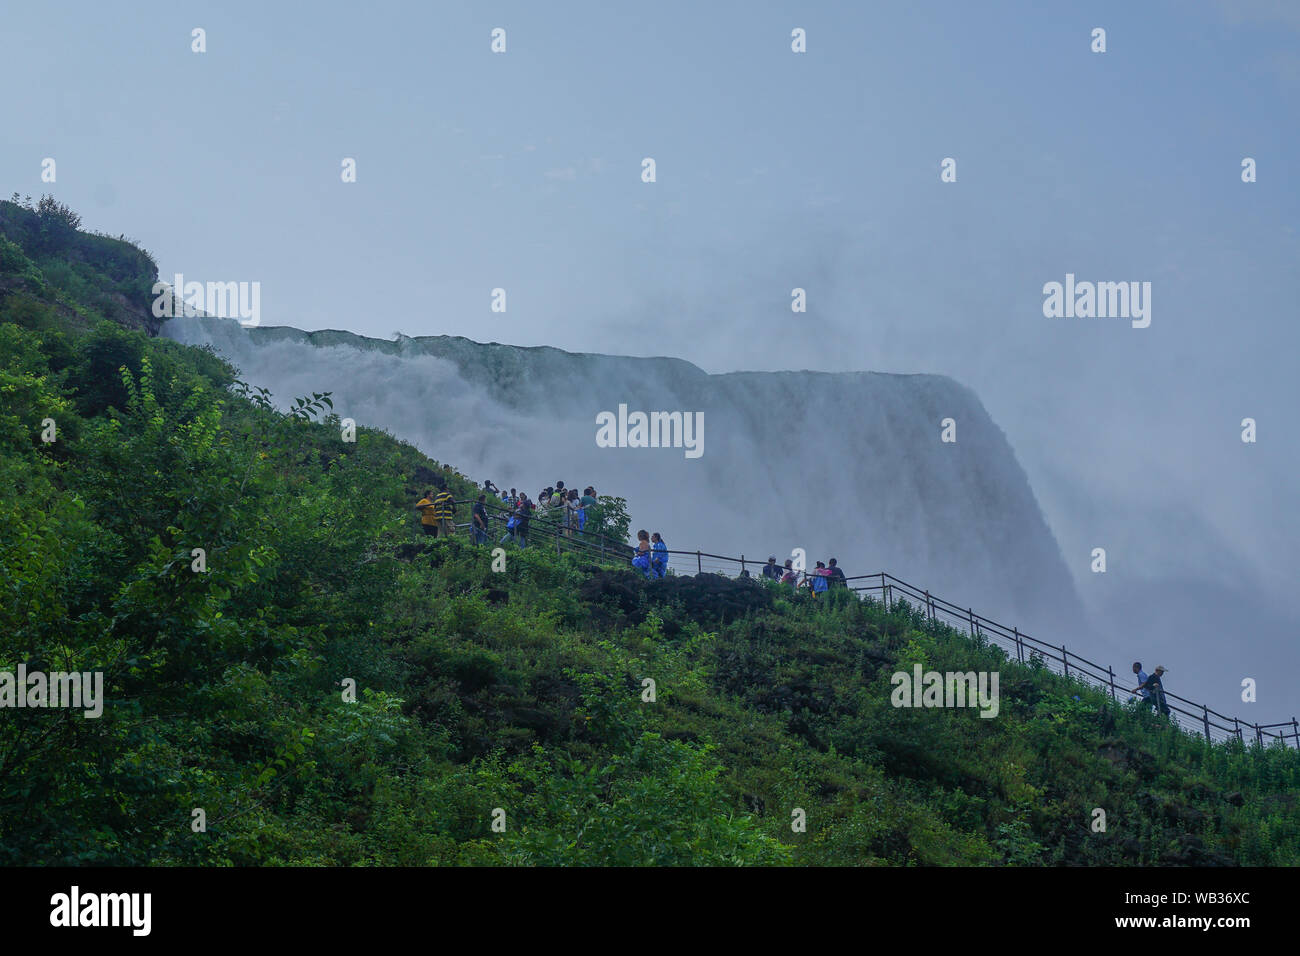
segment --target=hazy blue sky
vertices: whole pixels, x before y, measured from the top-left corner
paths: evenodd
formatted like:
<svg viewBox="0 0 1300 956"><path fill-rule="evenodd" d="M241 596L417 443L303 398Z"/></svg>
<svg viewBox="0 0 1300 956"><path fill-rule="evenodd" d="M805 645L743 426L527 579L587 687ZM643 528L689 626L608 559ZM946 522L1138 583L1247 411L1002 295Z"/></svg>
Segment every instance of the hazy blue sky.
<svg viewBox="0 0 1300 956"><path fill-rule="evenodd" d="M164 276L261 282L263 323L346 329L375 336L438 334L620 354L681 356L710 371L793 368L946 373L975 389L1016 450L1090 606L1133 606L1146 585L1214 607L1224 620L1191 614L1183 657L1203 641L1284 646L1269 666L1298 665L1300 522L1296 508L1300 165L1300 3L1278 0L1108 3L323 3L300 5L255 3L9 4L0 31L0 73L4 80L0 191L41 194L40 159L58 160L57 196L81 212L88 227L135 237L157 255ZM1042 286L1071 272L1082 279L1152 282L1152 326L1134 330L1125 320L1044 318ZM1089 551L1108 548L1108 574L1089 573ZM1258 419L1259 444L1239 441L1241 418ZM790 290L807 289L808 315L790 313ZM507 289L508 313L488 311L493 287ZM340 182L342 157L357 159L358 183ZM938 181L943 157L957 159L957 183ZM507 30L507 53L489 52L492 28ZM807 30L807 54L790 52L792 28ZM1090 52L1092 28L1107 29L1107 53ZM191 53L191 28L207 30L207 53ZM1257 160L1258 183L1241 182L1240 161ZM657 183L640 182L644 156L657 160ZM844 409L844 441L853 441L853 410Z"/></svg>

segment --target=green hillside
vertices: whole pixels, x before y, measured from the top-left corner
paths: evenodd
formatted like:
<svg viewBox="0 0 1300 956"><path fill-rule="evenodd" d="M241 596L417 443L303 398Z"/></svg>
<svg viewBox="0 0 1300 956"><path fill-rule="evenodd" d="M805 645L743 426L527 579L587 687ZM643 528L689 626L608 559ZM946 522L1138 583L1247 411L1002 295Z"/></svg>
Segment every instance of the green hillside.
<svg viewBox="0 0 1300 956"><path fill-rule="evenodd" d="M1278 746L1211 745L1039 667L1019 665L902 605L890 611L840 590L819 599L778 586L705 575L647 581L630 569L544 548L509 549L498 572L487 547L422 537L412 504L437 474L463 499L474 482L385 433L363 428L347 443L326 398L309 395L295 414L278 413L215 355L150 336L148 313L154 260L127 242L79 232L65 211L0 202L0 670L103 671L107 704L97 720L66 709L0 709L0 860L9 864L1015 864L1294 864L1300 861L1300 752ZM927 670L999 670L1002 708L992 720L971 710L894 708L890 675L919 663ZM1095 808L1106 811L1106 831L1092 830ZM643 701L645 677L655 681L656 700Z"/></svg>

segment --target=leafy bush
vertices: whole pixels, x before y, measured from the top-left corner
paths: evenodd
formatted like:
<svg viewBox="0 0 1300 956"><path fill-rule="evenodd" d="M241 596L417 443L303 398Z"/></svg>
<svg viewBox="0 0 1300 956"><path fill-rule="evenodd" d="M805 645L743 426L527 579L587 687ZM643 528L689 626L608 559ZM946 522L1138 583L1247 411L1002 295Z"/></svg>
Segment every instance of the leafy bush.
<svg viewBox="0 0 1300 956"><path fill-rule="evenodd" d="M422 536L411 506L434 475L446 475L454 495L468 497L474 483L384 433L363 428L345 444L325 391L300 398L282 414L217 356L103 322L85 327L66 318L94 311L80 295L107 289L105 273L67 263L50 284L72 300L12 291L0 307L0 666L102 672L106 705L93 724L77 712L15 709L0 724L0 862L32 864L281 865L570 864L1293 865L1300 861L1300 756L1293 748L1207 744L1053 673L1035 659L1023 666L912 609L833 592L821 599L713 575L649 581L618 564L542 548L507 551L505 570L494 569L491 548ZM1002 678L1000 717L986 720L968 710L893 707L890 676L917 663L934 670L997 670ZM595 528L626 541L626 502L602 497ZM20 235L35 211L0 202L0 230ZM5 274L31 261L10 242L0 246ZM1107 809L1109 831L1091 831L1091 808ZM41 441L43 419L58 423L58 441ZM205 810L206 831L192 828L194 808Z"/></svg>

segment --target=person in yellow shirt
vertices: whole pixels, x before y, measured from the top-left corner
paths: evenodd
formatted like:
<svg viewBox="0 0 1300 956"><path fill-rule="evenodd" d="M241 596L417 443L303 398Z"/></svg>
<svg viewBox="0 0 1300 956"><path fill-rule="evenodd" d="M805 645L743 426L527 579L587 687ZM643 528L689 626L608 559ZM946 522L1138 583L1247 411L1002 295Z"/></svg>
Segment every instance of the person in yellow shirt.
<svg viewBox="0 0 1300 956"><path fill-rule="evenodd" d="M436 510L434 489L427 489L423 497L416 503L415 508L421 515L421 526L424 534L437 536L439 521Z"/></svg>

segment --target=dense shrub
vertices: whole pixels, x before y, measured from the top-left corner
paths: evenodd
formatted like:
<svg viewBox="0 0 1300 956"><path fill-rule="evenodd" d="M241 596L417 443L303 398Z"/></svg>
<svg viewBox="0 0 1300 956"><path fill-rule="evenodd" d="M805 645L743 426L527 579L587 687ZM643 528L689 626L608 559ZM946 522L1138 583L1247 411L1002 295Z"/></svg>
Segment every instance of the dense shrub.
<svg viewBox="0 0 1300 956"><path fill-rule="evenodd" d="M770 584L705 575L650 581L620 566L540 548L507 552L504 570L494 569L490 549L420 536L411 505L433 477L445 476L457 497L469 497L473 482L383 433L363 428L349 444L321 395L282 415L216 356L105 323L84 327L66 321L55 300L12 290L0 306L0 667L103 672L106 704L96 720L65 710L9 709L0 723L0 862L48 864L1296 864L1300 846L1300 754L1280 747L1209 746L1162 721L928 621L913 608L858 601L847 590L816 599ZM992 721L967 710L894 708L890 675L918 663L935 670L1000 670L1003 709ZM34 268L25 251L0 246L0 289ZM626 531L623 503L610 500L609 527ZM1107 809L1107 831L1090 829L1093 807ZM57 422L57 441L41 440L42 420ZM204 812L207 831L194 832L194 809Z"/></svg>

